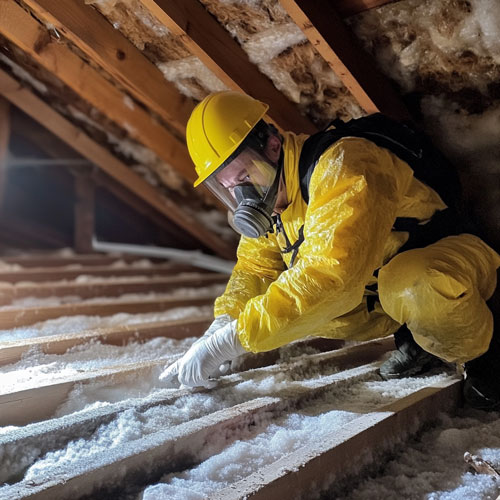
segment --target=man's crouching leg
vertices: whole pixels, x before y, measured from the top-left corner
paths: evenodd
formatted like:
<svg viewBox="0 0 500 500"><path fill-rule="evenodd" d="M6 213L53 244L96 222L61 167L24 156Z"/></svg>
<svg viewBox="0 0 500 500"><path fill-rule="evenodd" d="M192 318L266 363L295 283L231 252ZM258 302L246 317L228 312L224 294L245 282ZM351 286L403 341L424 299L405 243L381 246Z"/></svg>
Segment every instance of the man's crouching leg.
<svg viewBox="0 0 500 500"><path fill-rule="evenodd" d="M418 346L426 352L452 363L467 363L470 377L466 385L465 399L475 406L492 406L490 400L481 405L469 396L472 381L479 378L483 382L490 378L496 369L495 384L499 384L498 358L493 354L486 359L497 359L496 363L487 363L490 368L479 370L478 366L485 366L483 355L488 349L493 334L493 316L485 301L491 297L496 286L496 270L500 263L500 256L480 239L472 235L465 234L445 238L425 248L406 251L399 254L379 271L379 294L381 305L386 313L401 324L406 324ZM483 394L485 384L474 383L473 393L481 393L487 398L498 398L493 391ZM413 358L420 359L418 353Z"/></svg>
<svg viewBox="0 0 500 500"><path fill-rule="evenodd" d="M438 366L442 366L442 361L437 357L423 350L415 341L411 333L404 324L394 335L396 347L396 350L392 352L390 356L380 367L379 371L382 378L386 380L414 376L423 374Z"/></svg>

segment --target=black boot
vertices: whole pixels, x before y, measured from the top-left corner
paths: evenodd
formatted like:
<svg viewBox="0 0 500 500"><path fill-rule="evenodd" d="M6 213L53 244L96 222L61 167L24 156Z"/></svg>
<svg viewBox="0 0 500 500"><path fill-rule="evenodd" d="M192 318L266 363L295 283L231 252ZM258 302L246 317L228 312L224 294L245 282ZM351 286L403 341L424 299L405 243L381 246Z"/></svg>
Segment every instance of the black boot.
<svg viewBox="0 0 500 500"><path fill-rule="evenodd" d="M379 371L382 378L386 380L412 376L424 373L442 364L441 360L421 348L415 341L411 333L404 324L394 335L397 350L392 352L390 356L380 367Z"/></svg>

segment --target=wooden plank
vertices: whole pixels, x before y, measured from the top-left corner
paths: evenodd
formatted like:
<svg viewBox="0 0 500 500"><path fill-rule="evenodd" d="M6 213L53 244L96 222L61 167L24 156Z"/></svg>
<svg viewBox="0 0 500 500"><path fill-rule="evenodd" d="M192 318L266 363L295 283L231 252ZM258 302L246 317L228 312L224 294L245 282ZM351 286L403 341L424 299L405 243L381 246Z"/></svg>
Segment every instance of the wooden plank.
<svg viewBox="0 0 500 500"><path fill-rule="evenodd" d="M373 9L390 3L394 3L401 0L334 0L333 3L335 9L342 18L346 18L355 15L359 14L367 10Z"/></svg>
<svg viewBox="0 0 500 500"><path fill-rule="evenodd" d="M151 371L169 362L165 359L152 361L135 363L124 366L112 367L94 371L91 375L87 373L68 378L63 381L49 384L43 384L34 388L8 393L0 394L0 426L13 425L23 425L51 417L57 409L65 400L72 389L78 384L86 384L102 382L109 382L110 385L122 382L128 378L145 377L149 375Z"/></svg>
<svg viewBox="0 0 500 500"><path fill-rule="evenodd" d="M453 379L418 391L374 412L366 414L352 421L339 431L325 436L322 441L305 446L242 480L210 496L210 500L240 500L249 498L261 500L274 500L278 498L294 499L307 498L311 495L319 496L337 483L355 475L364 467L371 465L384 454L395 450L397 446L419 431L425 425L435 420L440 412L453 412L459 404L461 391L461 381Z"/></svg>
<svg viewBox="0 0 500 500"><path fill-rule="evenodd" d="M247 55L238 43L197 0L140 0L147 9L154 16L174 34L180 37L181 42L211 70L228 88L244 92L270 105L268 113L271 119L277 123L281 128L295 132L314 133L317 129L285 96L274 87L273 83L250 62Z"/></svg>
<svg viewBox="0 0 500 500"><path fill-rule="evenodd" d="M7 164L9 148L9 143L11 130L10 121L10 103L6 100L0 97L0 210L2 210L4 201L4 195L7 179Z"/></svg>
<svg viewBox="0 0 500 500"><path fill-rule="evenodd" d="M39 298L57 296L77 296L83 298L120 296L124 294L131 293L165 292L172 291L180 287L196 287L228 282L228 276L224 274L212 273L201 274L197 273L192 273L180 277L176 276L161 278L152 277L143 280L117 281L112 280L99 282L51 283L27 284L23 283L13 284L0 284L0 305L6 305L16 299L28 297L35 297ZM85 275L85 269L81 269L80 273Z"/></svg>
<svg viewBox="0 0 500 500"><path fill-rule="evenodd" d="M89 266L104 266L111 265L119 261L130 263L141 259L141 257L128 255L90 254L80 254L72 256L63 256L49 252L44 253L31 253L28 255L23 255L12 257L0 257L0 261L9 264L16 264L22 267L30 268L35 267L58 267L74 265Z"/></svg>
<svg viewBox="0 0 500 500"><path fill-rule="evenodd" d="M158 432L108 450L107 454L97 464L87 459L58 470L58 474L42 484L35 484L23 481L1 491L6 495L18 498L47 499L76 497L107 492L112 498L121 485L142 484L157 480L165 473L194 465L196 456L208 448L211 454L218 453L246 429L291 409L299 407L336 386L341 386L366 377L377 368L373 366L359 368L352 373L334 374L314 389L302 388L279 397L262 397L221 410L163 431Z"/></svg>
<svg viewBox="0 0 500 500"><path fill-rule="evenodd" d="M213 319L213 315L208 315L186 320L175 320L128 325L112 328L103 328L87 331L25 339L17 341L0 342L0 366L14 363L20 360L23 354L35 347L45 354L62 354L74 346L97 341L101 343L121 346L126 344L132 340L140 342L157 337L167 337L177 339L195 336L201 336L206 330Z"/></svg>
<svg viewBox="0 0 500 500"><path fill-rule="evenodd" d="M76 436L84 438L92 434L98 426L105 424L117 417L119 413L131 408L140 413L159 405L170 405L180 398L190 395L194 392L202 392L206 389L187 389L179 390L166 396L162 394L142 400L129 400L117 402L105 407L98 407L89 412L72 414L41 423L36 423L4 436L0 435L0 448L4 448L4 459L8 460L10 456L15 457L14 462L28 465L34 462L38 457L63 445ZM311 387L306 399L312 396L318 397L331 387L332 383L338 387L366 377L373 373L377 368L377 364L373 364L326 376L315 387ZM317 369L317 355L295 359L269 367L252 371L252 376L258 379L263 376L281 373L302 373L310 367ZM340 367L345 363L345 359L350 358L349 364L356 364L359 360L359 345L342 349L343 356L339 357L329 353L333 360L329 366L324 362L326 357L320 356L324 368ZM223 377L219 380L216 391L224 391L249 379L243 374L237 373L232 375ZM281 388L279 388L280 395L285 396ZM375 342L369 342L368 345L375 346ZM378 357L382 354L379 349ZM344 360L339 364L338 359Z"/></svg>
<svg viewBox="0 0 500 500"><path fill-rule="evenodd" d="M212 293L208 295L193 297L176 297L152 300L146 300L124 301L104 303L85 303L67 304L58 306L38 307L34 307L14 309L6 309L0 310L0 329L10 329L33 324L38 322L61 317L78 315L101 316L105 316L120 313L137 314L153 312L159 312L179 307L190 307L208 305L213 304L216 298Z"/></svg>
<svg viewBox="0 0 500 500"><path fill-rule="evenodd" d="M23 9L12 0L0 0L0 33L24 51L39 64L58 78L81 97L128 132L130 136L149 148L190 182L195 181L196 175L185 145L157 122L139 106L130 105L126 95L106 79L96 70L86 63L65 45L52 40L46 27L40 24Z"/></svg>
<svg viewBox="0 0 500 500"><path fill-rule="evenodd" d="M352 94L363 109L368 113L381 112L397 119L408 120L410 116L403 102L390 83L377 69L369 56L360 48L359 44L350 31L343 23L335 10L335 6L330 0L317 0L313 2L306 0L280 0L281 4L290 16Z"/></svg>
<svg viewBox="0 0 500 500"><path fill-rule="evenodd" d="M77 175L74 177L75 193L74 216L74 247L77 252L87 253L92 251L92 241L94 236L95 216L95 187L93 182L88 175Z"/></svg>
<svg viewBox="0 0 500 500"><path fill-rule="evenodd" d="M236 249L233 243L227 243L209 230L175 203L161 194L105 149L90 138L31 92L24 88L5 72L0 70L0 94L27 114L40 123L83 156L94 163L154 208L161 214L193 236L203 245L211 249L218 255L224 258L234 259ZM5 0L0 0L2 7Z"/></svg>
<svg viewBox="0 0 500 500"><path fill-rule="evenodd" d="M130 266L124 267L97 266L93 267L84 267L75 269L45 268L33 268L14 271L0 271L0 282L7 282L14 283L26 281L31 282L38 282L62 280L72 280L82 275L106 277L135 276L160 276L171 275L183 272L199 272L199 269L193 267L185 264L175 263L167 264L153 265L146 268Z"/></svg>
<svg viewBox="0 0 500 500"><path fill-rule="evenodd" d="M54 26L62 35L73 43L84 53L103 68L135 98L151 109L184 136L186 124L194 105L193 101L180 93L174 85L165 79L159 69L144 56L137 48L94 9L82 0L27 0L26 3L40 19Z"/></svg>

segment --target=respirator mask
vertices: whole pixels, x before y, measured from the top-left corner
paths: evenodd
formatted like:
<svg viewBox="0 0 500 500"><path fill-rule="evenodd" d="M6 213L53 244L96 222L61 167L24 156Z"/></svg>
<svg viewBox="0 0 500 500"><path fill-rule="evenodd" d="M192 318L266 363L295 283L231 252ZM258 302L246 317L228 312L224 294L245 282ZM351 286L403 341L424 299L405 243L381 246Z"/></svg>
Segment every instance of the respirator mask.
<svg viewBox="0 0 500 500"><path fill-rule="evenodd" d="M237 154L224 163L217 171L204 181L204 185L223 202L226 207L233 212L233 226L242 235L255 238L263 235L272 229L273 223L272 216L277 198L280 179L281 167L275 164L259 151L249 146L244 146L238 150Z"/></svg>

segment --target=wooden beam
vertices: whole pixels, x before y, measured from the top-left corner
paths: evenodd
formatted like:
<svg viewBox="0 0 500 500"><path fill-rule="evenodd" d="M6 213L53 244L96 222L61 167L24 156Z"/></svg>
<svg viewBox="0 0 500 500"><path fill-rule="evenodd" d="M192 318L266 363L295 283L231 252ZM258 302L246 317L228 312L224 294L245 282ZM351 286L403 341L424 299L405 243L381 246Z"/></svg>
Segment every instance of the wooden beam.
<svg viewBox="0 0 500 500"><path fill-rule="evenodd" d="M104 266L88 267L76 269L57 269L34 268L12 271L0 271L0 282L17 283L23 281L37 282L64 280L71 280L76 278L81 275L108 277L131 276L160 276L171 275L182 272L200 272L199 269L184 264L174 263L154 265L146 268L129 266L125 267L116 267Z"/></svg>
<svg viewBox="0 0 500 500"><path fill-rule="evenodd" d="M348 28L344 25L335 9L335 5L330 0L278 0L290 16L344 84L363 109L369 114L379 112L401 120L409 120L410 116L404 104L389 81L376 68L371 58L360 48L359 44Z"/></svg>
<svg viewBox="0 0 500 500"><path fill-rule="evenodd" d="M123 366L104 368L95 371L91 374L85 373L68 378L63 381L46 384L42 384L37 387L14 392L0 394L0 426L11 425L22 425L52 417L59 405L63 403L72 389L78 384L84 384L108 381L110 385L125 381L129 378L146 377L154 369L167 363L167 359L135 363Z"/></svg>
<svg viewBox="0 0 500 500"><path fill-rule="evenodd" d="M202 296L192 297L173 297L164 299L123 301L115 302L63 304L59 306L37 307L10 309L5 309L0 310L0 329L10 329L33 324L38 322L61 317L78 315L99 316L106 316L120 313L137 314L153 312L162 312L171 309L181 307L198 307L206 305L212 305L217 297L212 294L206 294Z"/></svg>
<svg viewBox="0 0 500 500"><path fill-rule="evenodd" d="M108 266L119 261L123 261L129 263L140 260L142 257L128 255L92 254L80 254L72 256L62 256L59 254L51 252L41 253L32 253L29 255L24 255L12 257L0 257L1 262L9 264L16 264L22 267L30 268L37 267L58 267L74 265L98 267L99 266Z"/></svg>
<svg viewBox="0 0 500 500"><path fill-rule="evenodd" d="M333 0L333 4L335 9L339 15L343 18L345 18L362 13L362 12L385 5L390 3L394 3L401 0Z"/></svg>
<svg viewBox="0 0 500 500"><path fill-rule="evenodd" d="M72 347L90 342L97 342L120 346L125 345L132 340L142 342L152 338L161 337L167 337L177 339L182 339L194 336L201 336L214 318L212 314L191 319L175 320L128 325L112 328L104 328L87 331L25 339L17 341L0 342L0 366L14 363L20 360L23 355L35 347L45 354L63 354Z"/></svg>
<svg viewBox="0 0 500 500"><path fill-rule="evenodd" d="M8 158L10 133L11 129L10 122L10 103L6 100L0 97L0 211L2 210L4 201L4 193L7 180L7 162Z"/></svg>
<svg viewBox="0 0 500 500"><path fill-rule="evenodd" d="M227 282L228 276L224 274L212 273L200 274L196 272L185 276L161 277L149 277L141 280L133 279L129 281L108 279L100 281L65 283L49 283L27 284L23 283L13 284L0 284L0 305L6 305L17 299L28 297L35 297L39 298L57 296L77 296L81 298L104 297L114 297L129 293L167 292L172 291L180 287L198 287ZM80 273L85 275L85 269L80 269Z"/></svg>
<svg viewBox="0 0 500 500"><path fill-rule="evenodd" d="M0 70L0 94L44 126L87 159L94 163L167 218L193 236L205 246L211 249L219 256L230 259L234 259L235 253L235 245L224 242L221 238L205 228L202 224L170 200L161 194L105 149L90 138L31 92L24 88L5 72ZM0 0L0 7L3 7L4 0Z"/></svg>
<svg viewBox="0 0 500 500"><path fill-rule="evenodd" d="M275 88L273 83L264 75L249 61L248 56L241 47L205 8L198 0L140 0L150 13L155 17L175 35L179 36L181 41L192 54L199 58L227 87L233 90L242 91L270 105L268 114L282 129L305 133L315 133L317 129L308 118L301 115L297 107Z"/></svg>
<svg viewBox="0 0 500 500"><path fill-rule="evenodd" d="M5 493L13 498L51 499L56 498L70 498L76 496L95 496L99 492L103 497L108 493L110 497L121 495L112 494L124 489L122 485L144 486L149 482L158 481L165 473L190 467L196 463L196 456L205 455L208 448L212 455L220 452L240 434L265 419L277 416L290 409L300 407L335 387L341 387L362 379L375 372L376 366L370 366L344 373L328 376L320 386L313 388L298 388L288 393L281 393L275 397L259 397L172 427L168 429L159 431L130 442L126 442L110 449L99 461L84 460L65 468L59 468L56 475L41 485L23 481L5 488ZM108 483L111 476L114 484Z"/></svg>
<svg viewBox="0 0 500 500"><path fill-rule="evenodd" d="M350 422L341 429L331 434L326 434L321 442L311 443L282 458L259 471L209 497L210 500L241 500L246 499L265 500L307 498L311 495L318 496L346 478L354 476L363 468L373 464L383 455L394 451L398 445L417 433L423 426L436 420L439 412L452 412L458 407L461 391L461 381L453 379L420 390L387 406L366 414Z"/></svg>
<svg viewBox="0 0 500 500"><path fill-rule="evenodd" d="M95 185L89 175L77 175L74 177L75 193L74 218L74 247L77 252L84 253L88 253L92 251L92 242L95 230Z"/></svg>
<svg viewBox="0 0 500 500"><path fill-rule="evenodd" d="M93 8L82 0L26 0L25 2L39 18L55 27L57 31L74 44L92 60L98 64L123 86L132 96L151 109L184 136L186 124L194 105L193 101L180 93L174 85L166 80L159 69L151 62L126 38Z"/></svg>
<svg viewBox="0 0 500 500"><path fill-rule="evenodd" d="M164 161L175 169L190 182L194 181L196 175L185 145L159 124L139 106L130 105L126 95L106 79L96 70L86 63L65 45L52 40L46 27L37 22L32 16L12 0L0 0L0 33L26 53L45 69L53 74L85 100L128 132L129 135L151 149Z"/></svg>
<svg viewBox="0 0 500 500"><path fill-rule="evenodd" d="M108 423L119 414L127 409L134 408L134 412L141 413L153 407L174 404L176 400L205 390L203 389L178 389L172 394L165 395L159 392L156 397L136 400L132 399L109 404L104 407L98 407L86 412L78 412L54 419L39 423L35 423L28 426L0 436L0 446L4 451L4 458L15 457L14 463L32 464L39 456L63 446L69 441L76 437L83 438L92 434L98 426ZM372 374L378 367L374 364L326 376L317 387L313 388L307 393L308 397L319 396L330 388L350 384L354 381L361 380ZM276 375L285 373L296 374L306 370L308 366L316 369L316 354L308 357L299 357L277 365L254 371L253 375L258 379L264 376ZM245 374L238 373L220 378L217 390L227 391L228 389L248 380ZM358 363L359 345L343 349L342 359L349 360L350 365ZM32 409L28 399L25 413L34 410L36 415L36 407ZM280 395L285 396L281 387L277 389ZM335 359L332 364L337 367ZM15 399L15 395L11 395L11 399Z"/></svg>

